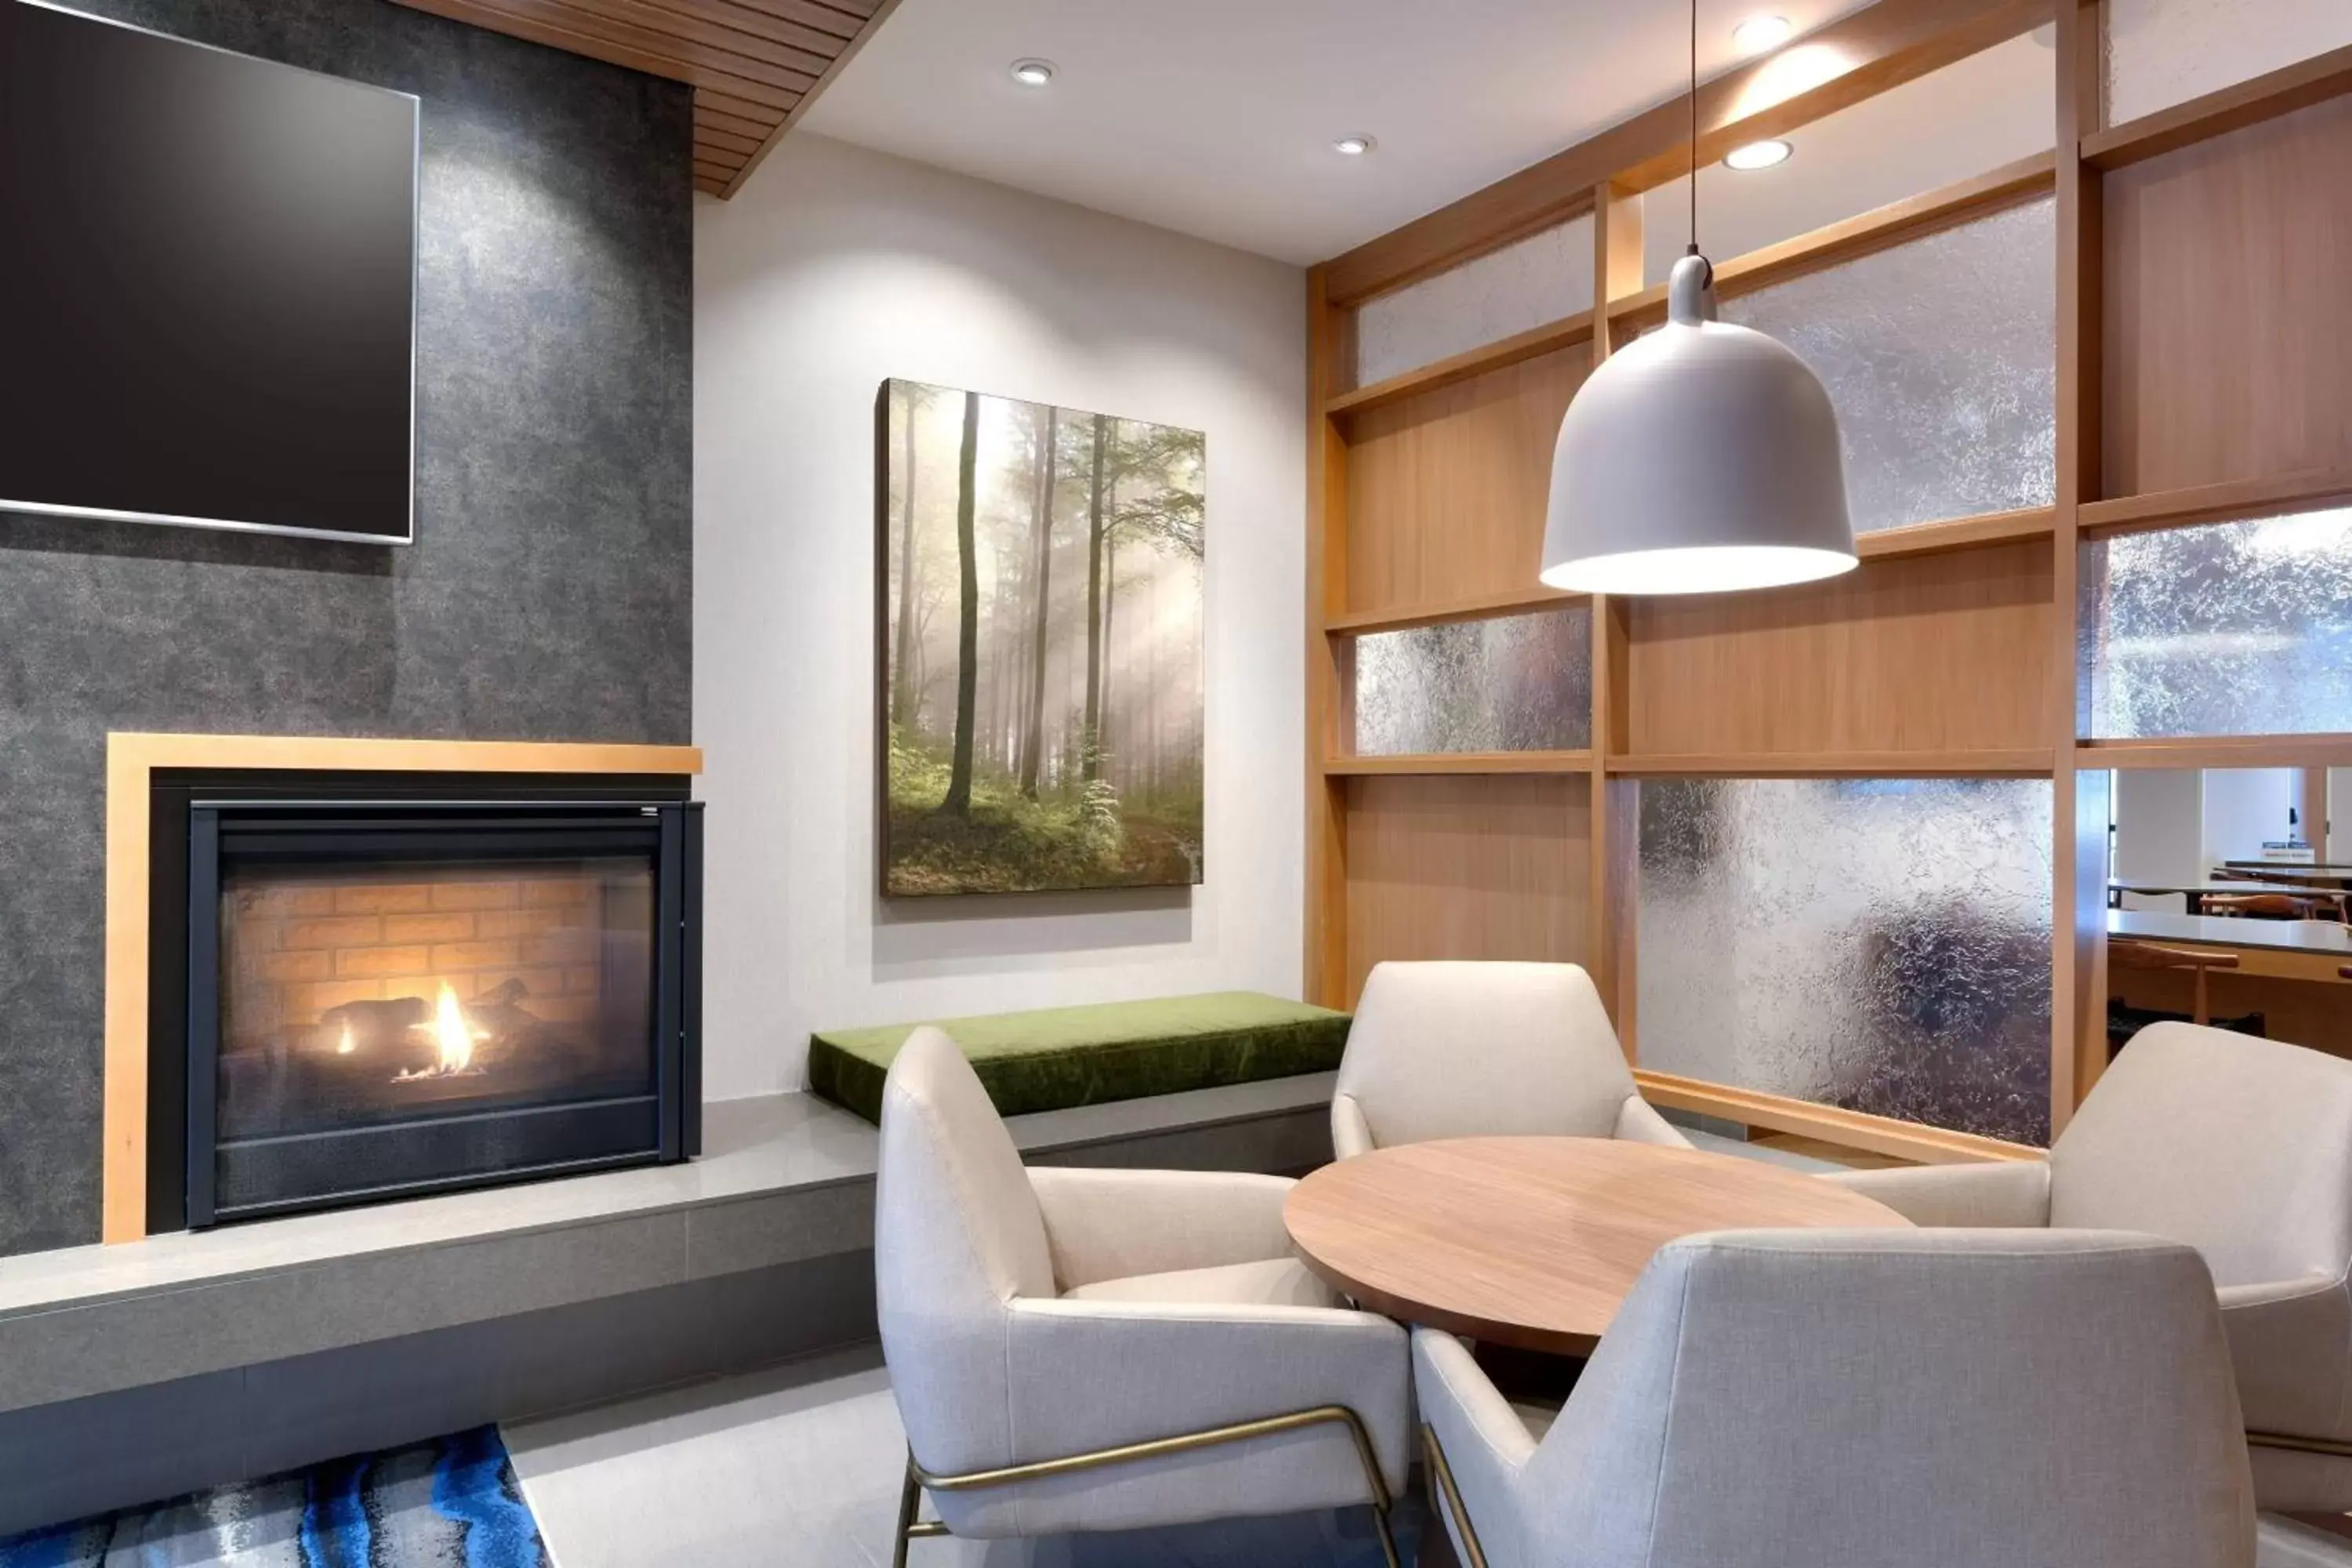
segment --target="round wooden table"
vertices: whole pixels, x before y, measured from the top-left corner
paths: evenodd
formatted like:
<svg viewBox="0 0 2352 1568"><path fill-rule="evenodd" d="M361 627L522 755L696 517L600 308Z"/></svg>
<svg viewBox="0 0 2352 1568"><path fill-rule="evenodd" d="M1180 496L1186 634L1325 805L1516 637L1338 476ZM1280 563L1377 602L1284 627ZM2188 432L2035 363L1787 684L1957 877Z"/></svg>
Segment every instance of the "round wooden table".
<svg viewBox="0 0 2352 1568"><path fill-rule="evenodd" d="M1654 1251L1670 1240L1699 1232L1754 1227L1899 1227L1909 1223L1895 1211L1832 1182L1758 1160L1614 1140L1558 1137L1494 1137L1433 1142L1381 1150L1322 1168L1302 1180L1286 1201L1286 1225L1304 1260L1328 1283L1371 1310L1490 1342L1557 1354L1589 1355Z"/></svg>

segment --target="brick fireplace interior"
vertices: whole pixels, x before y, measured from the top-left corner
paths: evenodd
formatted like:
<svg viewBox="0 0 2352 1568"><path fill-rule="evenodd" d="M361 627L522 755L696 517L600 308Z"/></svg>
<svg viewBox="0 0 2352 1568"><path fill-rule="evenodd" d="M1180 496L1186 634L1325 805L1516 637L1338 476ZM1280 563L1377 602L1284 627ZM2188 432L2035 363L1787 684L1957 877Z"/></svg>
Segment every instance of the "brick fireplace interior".
<svg viewBox="0 0 2352 1568"><path fill-rule="evenodd" d="M435 1076L486 1079L502 1056L538 1046L566 1044L580 1051L615 1033L644 1038L651 994L641 982L653 915L653 879L641 864L390 870L363 874L247 874L224 889L224 1060L289 1050L344 1059L364 1057L417 1079ZM606 963L615 946L635 949L635 963Z"/></svg>

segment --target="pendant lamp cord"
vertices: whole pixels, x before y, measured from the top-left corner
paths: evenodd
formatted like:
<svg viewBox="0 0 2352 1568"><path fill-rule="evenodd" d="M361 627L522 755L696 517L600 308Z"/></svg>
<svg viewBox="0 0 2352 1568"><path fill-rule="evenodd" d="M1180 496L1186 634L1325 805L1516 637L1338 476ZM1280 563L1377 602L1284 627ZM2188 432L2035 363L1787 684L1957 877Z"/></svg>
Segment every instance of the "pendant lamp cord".
<svg viewBox="0 0 2352 1568"><path fill-rule="evenodd" d="M1698 20L1697 0L1691 0L1690 13L1688 171L1689 237L1686 255L1696 256L1701 254L1696 237L1697 201L1696 180L1696 145L1698 138L1697 75Z"/></svg>

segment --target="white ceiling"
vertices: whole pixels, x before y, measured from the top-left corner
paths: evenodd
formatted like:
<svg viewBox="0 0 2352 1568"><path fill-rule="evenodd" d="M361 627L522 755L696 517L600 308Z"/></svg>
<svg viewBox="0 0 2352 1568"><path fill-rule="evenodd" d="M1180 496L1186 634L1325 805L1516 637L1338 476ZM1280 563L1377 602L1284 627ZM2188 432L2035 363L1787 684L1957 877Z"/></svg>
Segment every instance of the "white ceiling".
<svg viewBox="0 0 2352 1568"><path fill-rule="evenodd" d="M805 120L807 130L1302 264L1331 257L1679 92L1686 69L1687 9L1679 0L905 0ZM1863 0L1700 0L1700 71L1711 76L1735 62L1732 26L1759 12L1784 15L1802 31L1859 6ZM1060 73L1048 89L1024 89L1010 80L1008 65L1029 55L1054 60ZM1351 132L1378 138L1370 157L1342 158L1330 142Z"/></svg>

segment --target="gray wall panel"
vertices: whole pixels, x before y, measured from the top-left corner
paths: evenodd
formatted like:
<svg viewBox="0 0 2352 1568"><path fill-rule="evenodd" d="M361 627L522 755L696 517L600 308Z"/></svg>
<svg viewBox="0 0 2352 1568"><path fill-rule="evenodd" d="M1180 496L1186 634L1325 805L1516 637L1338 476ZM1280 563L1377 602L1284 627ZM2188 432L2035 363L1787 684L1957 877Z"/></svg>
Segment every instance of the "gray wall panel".
<svg viewBox="0 0 2352 1568"><path fill-rule="evenodd" d="M0 515L0 1254L94 1241L98 1228L102 985L103 736L116 729L684 743L690 736L692 213L688 89L372 0L83 0L82 9L206 42L417 93L424 100L416 545L396 550Z"/></svg>

